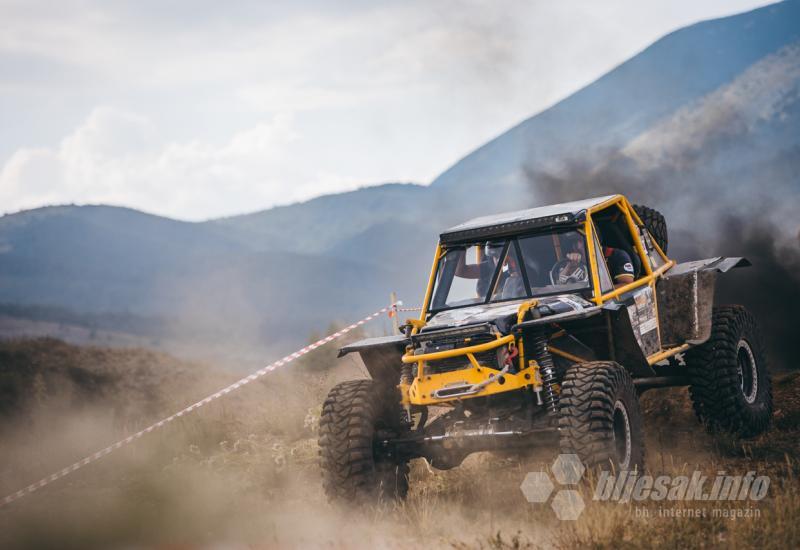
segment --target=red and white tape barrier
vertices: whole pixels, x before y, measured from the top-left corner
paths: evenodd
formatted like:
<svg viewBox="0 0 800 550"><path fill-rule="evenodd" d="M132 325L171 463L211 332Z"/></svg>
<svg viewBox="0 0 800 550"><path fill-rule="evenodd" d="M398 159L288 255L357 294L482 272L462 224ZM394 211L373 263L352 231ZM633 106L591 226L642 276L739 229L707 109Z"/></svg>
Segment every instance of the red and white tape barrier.
<svg viewBox="0 0 800 550"><path fill-rule="evenodd" d="M176 419L236 390L291 362L323 345L337 339L381 315L390 311L413 311L421 308L397 308L403 302L399 302L390 306L385 307L366 317L279 360L245 377L209 396L163 419L76 462L22 489L3 498L0 506L4 506L24 497L98 460L116 450L162 427Z"/></svg>

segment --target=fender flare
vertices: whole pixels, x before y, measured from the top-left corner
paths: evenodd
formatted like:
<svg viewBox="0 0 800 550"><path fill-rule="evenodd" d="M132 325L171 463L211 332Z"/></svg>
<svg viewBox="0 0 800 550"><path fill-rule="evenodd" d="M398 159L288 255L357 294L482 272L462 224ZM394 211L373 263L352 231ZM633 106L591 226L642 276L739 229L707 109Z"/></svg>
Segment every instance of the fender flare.
<svg viewBox="0 0 800 550"><path fill-rule="evenodd" d="M712 314L717 277L721 273L726 273L732 269L753 265L744 257L715 257L675 265L662 276L657 283L659 320L661 331L662 347L668 347L687 343L693 345L702 344L710 338Z"/></svg>
<svg viewBox="0 0 800 550"><path fill-rule="evenodd" d="M339 349L338 358L353 352L358 352L371 378L382 383L396 385L399 381L399 375L402 364L401 357L405 352L406 346L410 344L410 339L404 335L395 335L391 336L369 338L346 345Z"/></svg>

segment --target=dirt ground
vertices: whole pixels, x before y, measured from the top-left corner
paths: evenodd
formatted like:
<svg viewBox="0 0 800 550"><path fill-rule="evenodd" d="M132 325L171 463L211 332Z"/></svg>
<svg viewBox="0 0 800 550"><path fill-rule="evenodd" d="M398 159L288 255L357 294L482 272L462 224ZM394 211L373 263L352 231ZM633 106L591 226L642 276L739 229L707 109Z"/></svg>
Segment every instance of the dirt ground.
<svg viewBox="0 0 800 550"><path fill-rule="evenodd" d="M642 396L648 439L648 473L680 475L694 472L768 475L771 482L766 498L757 502L733 503L742 517L710 516L717 503L677 502L621 503L592 501L592 481L576 487L588 505L576 521L559 521L549 504L527 503L519 487L527 472L546 470L556 453L548 449L525 456L473 455L459 469L435 471L419 460L412 465L410 497L404 503L361 510L334 508L325 501L320 485L315 432L323 395L338 380L363 376L362 366L348 357L335 364L332 350L319 350L295 366L263 379L28 497L0 509L0 546L7 548L209 547L432 548L613 548L663 547L790 548L800 545L798 470L800 419L800 372L775 374L775 420L771 431L753 440L736 441L708 435L693 417L686 389L654 390ZM236 375L148 351L77 347L47 339L0 343L0 493L7 494L229 383ZM707 517L685 517L696 508L707 510Z"/></svg>

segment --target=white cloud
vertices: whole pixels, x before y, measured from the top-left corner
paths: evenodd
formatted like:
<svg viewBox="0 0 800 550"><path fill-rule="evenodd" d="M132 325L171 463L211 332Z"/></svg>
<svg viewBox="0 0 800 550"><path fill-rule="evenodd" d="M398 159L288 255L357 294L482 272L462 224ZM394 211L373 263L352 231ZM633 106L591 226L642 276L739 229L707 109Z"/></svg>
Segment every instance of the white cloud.
<svg viewBox="0 0 800 550"><path fill-rule="evenodd" d="M28 208L46 203L85 202L126 205L165 215L190 218L195 219L252 210L263 204L285 203L314 196L321 188L332 192L347 182L318 171L312 165L292 156L287 147L297 138L290 115L280 115L232 135L220 145L201 141L175 142L164 141L148 118L108 108L98 108L55 148L20 149L5 164L0 172L0 200L8 210Z"/></svg>
<svg viewBox="0 0 800 550"><path fill-rule="evenodd" d="M498 133L581 87L675 27L764 3L758 0L674 0L657 3L623 0L616 2L488 2L468 1L239 3L126 1L111 3L89 0L76 5L33 0L6 0L0 7L0 141L0 205L7 211L54 202L112 202L187 219L224 215L384 181L428 182L460 157Z"/></svg>

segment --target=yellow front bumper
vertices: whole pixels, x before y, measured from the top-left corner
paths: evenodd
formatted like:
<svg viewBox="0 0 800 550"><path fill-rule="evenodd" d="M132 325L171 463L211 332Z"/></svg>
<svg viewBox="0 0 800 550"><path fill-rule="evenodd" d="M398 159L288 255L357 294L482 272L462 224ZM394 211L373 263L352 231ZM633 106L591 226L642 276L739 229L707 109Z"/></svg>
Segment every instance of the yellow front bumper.
<svg viewBox="0 0 800 550"><path fill-rule="evenodd" d="M455 400L479 397L516 390L537 384L538 365L532 360L525 369L517 373L503 373L499 370L479 364L474 354L492 350L514 342L514 335L509 335L490 342L477 345L421 355L407 354L401 358L404 363L418 363L417 375L411 385L400 385L404 403L416 405L427 405L446 404ZM464 369L438 374L427 374L424 363L464 355L472 366ZM481 387L475 391L470 389L476 385ZM494 377L495 379L486 385L485 382Z"/></svg>

